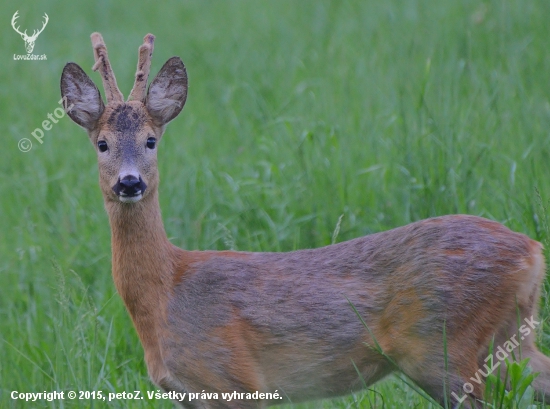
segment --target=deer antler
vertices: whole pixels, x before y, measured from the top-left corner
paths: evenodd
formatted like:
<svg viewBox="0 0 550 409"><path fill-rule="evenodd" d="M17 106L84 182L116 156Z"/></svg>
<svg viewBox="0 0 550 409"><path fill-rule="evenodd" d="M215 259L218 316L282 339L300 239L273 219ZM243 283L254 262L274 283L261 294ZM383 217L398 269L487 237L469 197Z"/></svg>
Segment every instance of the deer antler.
<svg viewBox="0 0 550 409"><path fill-rule="evenodd" d="M135 100L145 102L147 82L150 70L151 60L154 47L154 41L155 37L151 34L147 34L144 38L144 43L139 48L139 55L137 68L134 85L129 97L127 101Z"/></svg>
<svg viewBox="0 0 550 409"><path fill-rule="evenodd" d="M26 30L22 33L23 32L19 31L19 26L17 27L15 26L17 18L19 17L18 14L18 9L13 16L12 19L11 23L14 30L23 37L25 38L26 36L28 39L28 35L26 34Z"/></svg>
<svg viewBox="0 0 550 409"><path fill-rule="evenodd" d="M33 39L36 39L39 34L43 31L47 24L49 20L49 18L47 14L45 12L44 16L45 20L41 29L39 30L33 30L33 35L29 38Z"/></svg>
<svg viewBox="0 0 550 409"><path fill-rule="evenodd" d="M101 75L104 88L106 94L107 104L112 102L116 103L123 102L123 96L117 85L115 76L109 61L106 46L100 33L95 32L91 34L91 39L94 52L95 63L91 70L95 71L99 70Z"/></svg>

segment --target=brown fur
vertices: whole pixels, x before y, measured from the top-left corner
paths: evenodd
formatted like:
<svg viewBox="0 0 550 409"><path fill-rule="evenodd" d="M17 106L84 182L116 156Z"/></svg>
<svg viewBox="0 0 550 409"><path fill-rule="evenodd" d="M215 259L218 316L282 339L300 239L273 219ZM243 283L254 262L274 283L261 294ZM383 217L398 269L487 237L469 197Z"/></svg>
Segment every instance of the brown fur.
<svg viewBox="0 0 550 409"><path fill-rule="evenodd" d="M143 100L143 69L152 50L152 36L145 38L151 45L140 50L134 101L103 104L97 89L76 63L66 64L61 81L62 93L75 108L67 113L80 125L86 128L95 147L102 140L110 147L105 153L98 150L100 182L112 230L113 280L131 316L143 346L151 380L168 391L187 392L279 392L286 400L297 401L342 395L373 383L399 368L438 402L444 403L444 390L462 397L462 387L484 364L492 338L497 347L519 333L518 321L535 317L545 270L540 244L495 222L478 217L462 215L438 217L323 248L282 253L211 252L187 251L174 247L166 237L159 207L156 149L146 147L150 138L161 139L165 124L181 111L188 91L184 64L174 56L162 69ZM550 360L535 349L534 330L522 341L522 357L531 357L531 367L540 374L534 384L539 398L550 402ZM146 186L133 203L122 202L115 188L127 175L137 175ZM184 402L184 407L219 408L256 408L275 402L219 401ZM483 385L475 384L469 398L482 399ZM444 352L444 330L446 334L448 357ZM102 64L110 68L105 51ZM366 324L361 322L352 305ZM449 373L445 372L446 357Z"/></svg>

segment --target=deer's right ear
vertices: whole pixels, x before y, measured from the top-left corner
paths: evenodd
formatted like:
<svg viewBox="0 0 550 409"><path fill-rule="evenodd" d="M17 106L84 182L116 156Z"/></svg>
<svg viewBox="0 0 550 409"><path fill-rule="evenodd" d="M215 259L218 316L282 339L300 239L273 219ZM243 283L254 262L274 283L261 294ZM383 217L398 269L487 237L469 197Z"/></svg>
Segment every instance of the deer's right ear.
<svg viewBox="0 0 550 409"><path fill-rule="evenodd" d="M77 63L67 63L64 68L61 78L61 92L63 99L64 108L71 119L76 123L89 131L94 129L105 107L98 89L91 79L87 75Z"/></svg>

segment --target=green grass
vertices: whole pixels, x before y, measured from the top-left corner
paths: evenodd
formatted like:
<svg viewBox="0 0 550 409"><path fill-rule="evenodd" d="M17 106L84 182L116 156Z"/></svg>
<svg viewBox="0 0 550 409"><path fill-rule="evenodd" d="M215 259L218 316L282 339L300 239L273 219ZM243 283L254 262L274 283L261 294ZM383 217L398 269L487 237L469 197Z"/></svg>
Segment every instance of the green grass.
<svg viewBox="0 0 550 409"><path fill-rule="evenodd" d="M502 0L281 1L144 2L139 7L128 1L98 1L76 6L72 1L0 4L3 25L0 106L3 147L0 151L0 311L0 408L102 408L108 406L98 401L63 401L24 403L10 400L10 391L93 390L111 392L156 390L147 377L141 346L110 277L110 232L98 184L95 154L84 132L65 117L46 134L41 145L29 135L58 106L60 73L66 61L78 62L99 85L99 74L90 72L93 61L89 33L99 30L105 38L120 88L126 96L131 88L141 39L148 31L157 35L152 70L155 74L167 58L178 54L188 67L190 90L185 110L169 127L159 147L161 180L160 199L167 231L173 243L187 249L234 249L256 251L284 251L328 245L341 216L337 242L399 226L427 217L455 213L474 214L494 219L549 245L547 220L550 186L546 179L550 173L550 54L548 50L550 3L546 0ZM303 408L354 408L431 407L427 401L400 381L392 379L371 387L371 391L336 400L299 406ZM47 12L51 21L36 42L34 53L47 55L47 61L14 61L12 55L25 53L23 41L8 25L18 7L22 29L40 26L41 13ZM116 408L172 407L169 402L119 400L108 405ZM550 327L545 325L538 341L541 350L550 355ZM20 153L16 143L25 136L35 142L31 152ZM550 303L545 292L541 316L549 317Z"/></svg>

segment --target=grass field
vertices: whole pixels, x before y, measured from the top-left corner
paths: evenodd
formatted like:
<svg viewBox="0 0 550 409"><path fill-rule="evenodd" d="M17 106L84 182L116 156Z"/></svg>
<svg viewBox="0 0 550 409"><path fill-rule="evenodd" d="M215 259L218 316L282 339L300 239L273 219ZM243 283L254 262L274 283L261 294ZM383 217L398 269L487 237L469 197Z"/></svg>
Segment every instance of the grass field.
<svg viewBox="0 0 550 409"><path fill-rule="evenodd" d="M278 1L143 2L139 7L128 1L84 3L22 0L18 5L2 3L2 58L0 102L4 140L0 155L0 310L0 408L171 408L169 401L59 401L26 403L10 399L11 391L155 391L146 374L141 345L112 282L110 263L110 232L98 183L96 155L84 132L65 117L46 132L40 144L31 134L60 105L59 79L65 62L78 62L99 85L99 74L90 72L93 61L89 33L99 30L105 38L120 88L126 96L133 82L138 47L147 31L157 35L151 72L156 73L168 58L178 54L188 67L190 90L184 113L171 123L159 147L161 181L160 200L167 232L173 243L187 249L232 249L254 251L284 251L321 246L396 227L431 216L465 213L487 217L549 245L548 217L550 158L550 3L546 0L502 0ZM312 403L299 408L375 408L436 407L402 382L392 378L362 393L332 401ZM50 22L37 39L34 54L47 54L47 61L13 61L13 54L25 54L24 43L8 24L17 8L22 29L39 28L44 11ZM550 356L550 326L545 324L539 338L539 349ZM20 152L17 141L25 137L34 144L30 152ZM550 298L542 300L542 318L550 315Z"/></svg>

